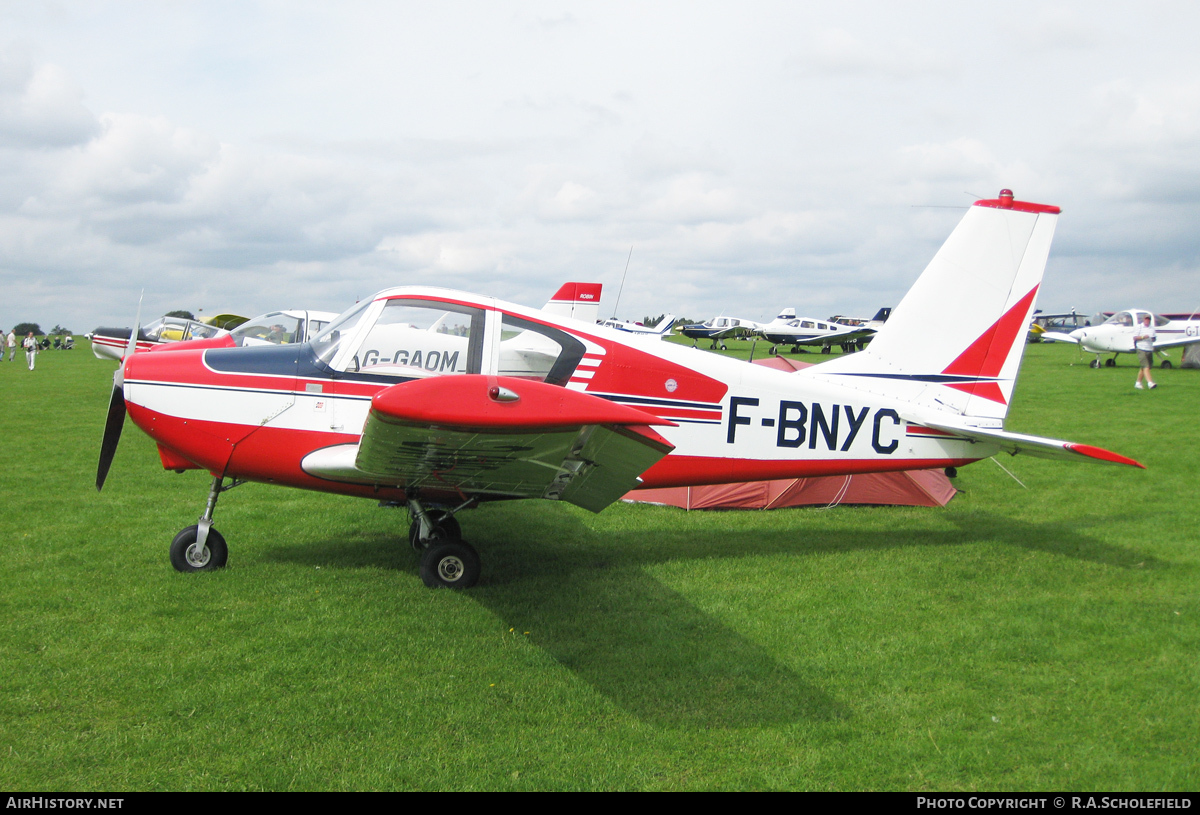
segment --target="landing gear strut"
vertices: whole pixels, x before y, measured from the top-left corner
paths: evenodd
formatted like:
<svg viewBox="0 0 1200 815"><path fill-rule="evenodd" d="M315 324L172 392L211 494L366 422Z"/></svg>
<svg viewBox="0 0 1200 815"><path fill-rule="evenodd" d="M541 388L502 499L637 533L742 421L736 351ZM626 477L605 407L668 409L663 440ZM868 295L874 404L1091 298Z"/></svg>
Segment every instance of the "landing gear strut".
<svg viewBox="0 0 1200 815"><path fill-rule="evenodd" d="M222 535L212 527L214 510L220 494L246 482L235 480L228 485L223 485L223 477L217 475L213 480L205 510L197 524L185 528L176 535L170 546L169 555L172 566L179 572L212 571L226 566L228 555L228 547Z"/></svg>
<svg viewBox="0 0 1200 815"><path fill-rule="evenodd" d="M425 585L431 588L469 588L478 582L481 571L481 560L475 549L461 538L461 528L453 515L474 503L474 499L469 499L459 506L451 509L427 509L419 498L417 490L408 490L406 498L412 520L409 531L410 544L421 555L419 573Z"/></svg>

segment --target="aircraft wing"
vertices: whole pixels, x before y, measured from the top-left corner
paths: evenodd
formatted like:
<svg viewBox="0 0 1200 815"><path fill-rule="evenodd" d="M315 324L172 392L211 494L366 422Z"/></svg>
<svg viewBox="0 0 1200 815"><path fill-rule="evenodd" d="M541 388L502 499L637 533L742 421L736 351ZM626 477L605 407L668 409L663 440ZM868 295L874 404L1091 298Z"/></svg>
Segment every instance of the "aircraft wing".
<svg viewBox="0 0 1200 815"><path fill-rule="evenodd" d="M352 463L358 480L472 494L564 500L597 513L636 486L642 473L674 448L649 426L674 424L628 406L534 380L482 375L453 375L400 383L376 394Z"/></svg>
<svg viewBox="0 0 1200 815"><path fill-rule="evenodd" d="M1163 350L1191 345L1200 342L1200 336L1184 336L1163 340L1156 341L1154 347L1156 351Z"/></svg>
<svg viewBox="0 0 1200 815"><path fill-rule="evenodd" d="M1039 336L1043 342L1047 341L1071 343L1072 344L1079 344L1078 340L1070 335L1059 332L1042 331Z"/></svg>
<svg viewBox="0 0 1200 815"><path fill-rule="evenodd" d="M1000 451L1015 455L1021 454L1041 458L1069 460L1077 461L1082 457L1104 462L1134 466L1145 469L1139 462L1116 453L1097 447L1065 441L1008 432L997 428L981 428L923 417L910 420L930 428L944 432L956 437L965 438L974 443L981 443L998 447Z"/></svg>
<svg viewBox="0 0 1200 815"><path fill-rule="evenodd" d="M844 330L834 333L795 342L796 345L813 345L836 344L854 341L862 338L871 337L876 333L876 329L861 327L845 327Z"/></svg>

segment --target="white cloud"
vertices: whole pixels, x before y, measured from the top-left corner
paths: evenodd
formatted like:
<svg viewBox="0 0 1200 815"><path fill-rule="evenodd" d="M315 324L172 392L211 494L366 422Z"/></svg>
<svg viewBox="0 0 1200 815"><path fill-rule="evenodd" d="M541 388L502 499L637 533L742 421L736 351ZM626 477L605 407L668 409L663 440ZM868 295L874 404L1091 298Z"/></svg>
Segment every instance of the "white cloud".
<svg viewBox="0 0 1200 815"><path fill-rule="evenodd" d="M886 81L925 75L948 75L956 69L956 60L946 52L914 42L893 32L868 40L842 28L828 28L813 33L805 41L795 61L804 70L820 74L854 77L872 76Z"/></svg>
<svg viewBox="0 0 1200 815"><path fill-rule="evenodd" d="M1190 40L1200 12L1168 3L1134 9L1014 2L1001 6L808 5L766 0L738 8L702 3L577 5L567 14L553 1L510 8L487 3L417 4L141 4L67 5L56 15L0 10L7 34L24 44L0 50L0 279L13 308L58 309L36 319L83 324L124 318L144 281L158 287L162 305L257 310L316 303L335 309L380 288L401 283L445 283L537 305L564 279L599 279L614 300L629 246L636 247L620 307L627 317L673 311L756 315L786 300L797 308L864 313L897 299L955 225L958 207L1009 186L1021 197L1064 205L1044 306L1113 306L1088 270L1124 268L1140 283L1151 308L1172 308L1198 253L1193 228L1200 189L1200 65ZM1093 302L1047 303L1055 289L1092 292Z"/></svg>
<svg viewBox="0 0 1200 815"><path fill-rule="evenodd" d="M90 138L99 126L96 119L84 105L82 92L67 71L54 64L34 65L29 54L23 48L0 49L0 146L32 148L53 148L78 144Z"/></svg>

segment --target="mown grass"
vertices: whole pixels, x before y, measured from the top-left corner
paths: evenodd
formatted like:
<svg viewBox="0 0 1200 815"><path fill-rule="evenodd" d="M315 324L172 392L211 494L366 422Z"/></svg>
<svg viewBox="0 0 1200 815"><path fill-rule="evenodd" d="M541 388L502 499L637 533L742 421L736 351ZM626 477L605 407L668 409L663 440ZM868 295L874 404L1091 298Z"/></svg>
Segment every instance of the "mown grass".
<svg viewBox="0 0 1200 815"><path fill-rule="evenodd" d="M1135 392L1132 366L1091 371L1064 346L1030 346L1008 427L1108 447L1142 460L1148 470L1014 458L1003 462L1024 488L988 460L961 470L959 495L945 509L871 508L710 513L618 504L597 515L542 501L488 506L463 516L464 533L484 554L484 580L468 593L426 590L405 542L406 516L360 500L248 484L222 497L216 522L231 544L230 568L214 574L179 575L167 564L166 544L202 511L208 480L204 473L164 474L150 441L130 424L103 494L91 483L113 365L92 358L85 345L76 351L43 353L33 374L18 362L0 364L4 393L0 471L0 787L13 790L448 789L1196 789L1200 685L1195 430L1192 412L1200 371L1158 371L1159 391Z"/></svg>

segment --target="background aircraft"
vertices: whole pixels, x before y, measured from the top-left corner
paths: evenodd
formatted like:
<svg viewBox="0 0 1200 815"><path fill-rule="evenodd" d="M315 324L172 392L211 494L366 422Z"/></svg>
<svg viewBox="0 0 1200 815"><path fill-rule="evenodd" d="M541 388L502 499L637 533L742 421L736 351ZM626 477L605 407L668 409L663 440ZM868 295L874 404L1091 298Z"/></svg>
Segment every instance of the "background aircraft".
<svg viewBox="0 0 1200 815"><path fill-rule="evenodd" d="M1039 342L1043 339L1042 335L1048 331L1060 333L1065 333L1081 327L1088 326L1093 323L1092 318L1073 310L1069 312L1055 313L1047 313L1040 310L1036 312L1030 325L1028 339L1032 342ZM1103 317L1094 322L1103 322Z"/></svg>
<svg viewBox="0 0 1200 815"><path fill-rule="evenodd" d="M1082 327L1067 334L1059 332L1045 331L1041 336L1043 341L1067 342L1079 345L1082 351L1095 354L1096 358L1090 363L1090 367L1099 368L1102 355L1110 353L1114 355L1103 363L1108 367L1114 366L1116 358L1120 353L1134 353L1134 339L1145 315L1150 314L1156 332L1155 351L1163 356L1161 367L1170 368L1172 364L1165 354L1166 349L1186 346L1200 342L1200 320L1186 319L1175 319L1138 309L1132 309L1114 314L1099 325Z"/></svg>
<svg viewBox="0 0 1200 815"><path fill-rule="evenodd" d="M1003 428L1059 209L1015 200L1006 189L998 199L976 201L866 351L790 373L668 343L640 343L615 330L482 296L426 287L390 288L352 307L310 342L299 346L235 347L229 335L134 354L131 344L114 379L95 483L103 487L126 415L155 440L165 470L202 469L213 476L201 521L180 531L170 545L171 564L182 572L223 567L229 548L211 524L219 495L248 480L358 496L409 507L409 541L420 554L420 573L426 585L465 588L480 578L480 555L463 539L456 513L485 501L531 498L562 500L598 512L631 489L958 466L1001 452L1142 466L1129 458L1087 445L1007 432ZM938 343L928 343L928 329L944 313L971 315L942 328Z"/></svg>
<svg viewBox="0 0 1200 815"><path fill-rule="evenodd" d="M770 323L758 326L755 332L772 343L769 353L775 355L780 345L793 345L793 353L799 352L801 346L820 345L823 353L829 353L833 344L840 344L844 350L856 350L858 341L871 337L876 333L875 329L862 326L849 326L830 321L804 317L797 318L793 308L786 308Z"/></svg>
<svg viewBox="0 0 1200 815"><path fill-rule="evenodd" d="M711 341L711 348L719 347L726 351L725 339L739 333L751 333L758 328L759 324L753 321L737 318L720 316L699 324L689 324L681 327L680 334L693 339L693 349L699 339L707 339Z"/></svg>
<svg viewBox="0 0 1200 815"><path fill-rule="evenodd" d="M198 318L203 323L227 330L231 330L247 322L249 318L241 315L230 313L219 313Z"/></svg>
<svg viewBox="0 0 1200 815"><path fill-rule="evenodd" d="M163 316L139 328L136 341L136 351L145 351L156 345L167 343L210 338L227 332L199 321L175 317ZM129 344L131 328L97 327L92 333L91 338L93 354L98 358L103 359L120 360Z"/></svg>
<svg viewBox="0 0 1200 815"><path fill-rule="evenodd" d="M338 315L331 312L299 310L287 310L268 313L244 322L230 332L237 345L285 344L308 341L319 333Z"/></svg>
<svg viewBox="0 0 1200 815"><path fill-rule="evenodd" d="M661 337L667 336L677 319L674 314L666 314L655 326L650 327L640 323L636 323L619 320L614 317L603 321L601 325L628 333Z"/></svg>
<svg viewBox="0 0 1200 815"><path fill-rule="evenodd" d="M247 321L243 318L241 324L231 332L199 321L164 316L139 329L135 351L145 351L157 345L201 339L208 339L228 334L233 336L236 345L251 344L279 344L283 342L304 342L316 335L336 314L329 312L298 310L288 310L268 313ZM96 358L120 360L125 352L131 333L129 328L102 328L96 328L92 335L92 347Z"/></svg>
<svg viewBox="0 0 1200 815"><path fill-rule="evenodd" d="M871 319L856 318L843 315L835 315L829 318L829 322L835 322L843 325L868 328L876 331L880 329L890 316L892 309L891 307L881 307Z"/></svg>

